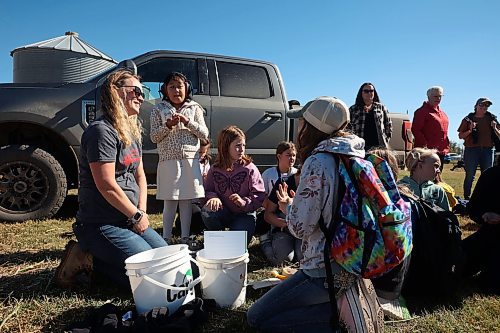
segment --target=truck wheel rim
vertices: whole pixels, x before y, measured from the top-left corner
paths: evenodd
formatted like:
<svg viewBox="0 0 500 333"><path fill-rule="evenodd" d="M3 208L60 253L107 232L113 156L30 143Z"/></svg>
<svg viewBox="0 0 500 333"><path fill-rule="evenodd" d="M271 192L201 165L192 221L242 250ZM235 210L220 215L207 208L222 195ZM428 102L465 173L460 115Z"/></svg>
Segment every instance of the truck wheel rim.
<svg viewBox="0 0 500 333"><path fill-rule="evenodd" d="M19 161L5 164L0 169L0 209L8 212L17 213L24 213L34 211L40 208L48 195L49 187L49 180L44 172L37 166L31 163Z"/></svg>

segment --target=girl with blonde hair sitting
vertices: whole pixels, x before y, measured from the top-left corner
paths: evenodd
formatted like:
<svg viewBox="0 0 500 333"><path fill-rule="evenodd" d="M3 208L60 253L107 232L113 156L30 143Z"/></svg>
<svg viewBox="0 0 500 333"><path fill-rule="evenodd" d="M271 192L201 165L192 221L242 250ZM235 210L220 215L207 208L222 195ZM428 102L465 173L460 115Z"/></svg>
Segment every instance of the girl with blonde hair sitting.
<svg viewBox="0 0 500 333"><path fill-rule="evenodd" d="M446 210L450 210L449 202L446 193L442 187L433 182L440 173L441 162L436 150L418 147L420 148L414 148L407 156L405 164L407 168L410 172L410 176L406 176L399 181L398 184L406 185L413 193L416 196L431 202Z"/></svg>

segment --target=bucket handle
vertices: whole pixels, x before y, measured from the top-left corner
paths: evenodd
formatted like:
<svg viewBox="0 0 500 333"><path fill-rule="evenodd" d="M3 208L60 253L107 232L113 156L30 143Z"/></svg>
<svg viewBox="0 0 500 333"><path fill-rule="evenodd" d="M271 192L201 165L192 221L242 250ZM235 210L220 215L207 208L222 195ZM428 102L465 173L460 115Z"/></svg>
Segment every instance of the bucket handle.
<svg viewBox="0 0 500 333"><path fill-rule="evenodd" d="M241 282L232 278L230 274L224 269L222 269L222 264L219 264L218 266L221 271L225 274L227 278L234 282L234 283L238 284ZM204 267L197 266L202 269L199 271L203 270L203 276L207 275L206 274L206 271ZM243 287L247 287L248 286L248 282L246 278L243 284ZM241 263L244 264L248 264L249 260L249 258L247 258ZM225 264L229 264L237 262L238 261L232 261L228 263ZM236 265L235 267L237 267Z"/></svg>
<svg viewBox="0 0 500 333"><path fill-rule="evenodd" d="M164 289L169 289L179 291L186 291L191 289L205 278L206 274L204 270L204 274L199 276L199 277L189 283L188 286L184 287L179 287L175 286L167 285L161 282L155 280L146 275L143 275L142 278L147 281L160 287ZM193 258L189 258L191 262L195 263L199 270L201 272L199 263L195 260Z"/></svg>

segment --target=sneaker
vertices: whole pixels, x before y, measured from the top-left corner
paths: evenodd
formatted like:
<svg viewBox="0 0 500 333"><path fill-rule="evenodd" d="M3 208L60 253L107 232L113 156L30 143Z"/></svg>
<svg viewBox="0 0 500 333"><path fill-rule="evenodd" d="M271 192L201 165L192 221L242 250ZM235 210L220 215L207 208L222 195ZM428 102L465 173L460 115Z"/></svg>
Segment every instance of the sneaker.
<svg viewBox="0 0 500 333"><path fill-rule="evenodd" d="M90 283L90 276L92 272L93 258L91 254L87 252L83 252L77 242L71 239L66 246L63 258L55 273L55 283L62 288L69 288L78 285Z"/></svg>
<svg viewBox="0 0 500 333"><path fill-rule="evenodd" d="M404 320L411 319L411 315L406 305L405 299L401 296L394 300L388 300L378 296L379 301L384 313L389 319L394 320Z"/></svg>

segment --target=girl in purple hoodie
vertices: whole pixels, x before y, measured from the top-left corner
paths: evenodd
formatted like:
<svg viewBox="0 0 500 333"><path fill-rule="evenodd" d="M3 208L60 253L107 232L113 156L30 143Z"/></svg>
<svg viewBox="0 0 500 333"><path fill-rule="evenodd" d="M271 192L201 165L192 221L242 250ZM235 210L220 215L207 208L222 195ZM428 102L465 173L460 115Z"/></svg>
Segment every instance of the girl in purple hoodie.
<svg viewBox="0 0 500 333"><path fill-rule="evenodd" d="M204 182L206 199L206 203L202 210L202 219L208 230L222 230L227 227L231 230L247 231L247 239L249 243L255 230L256 216L256 211L262 204L265 198L264 184L260 173L250 157L245 154L246 137L243 131L235 126L228 126L220 132L217 141L218 154L214 164L210 169Z"/></svg>

